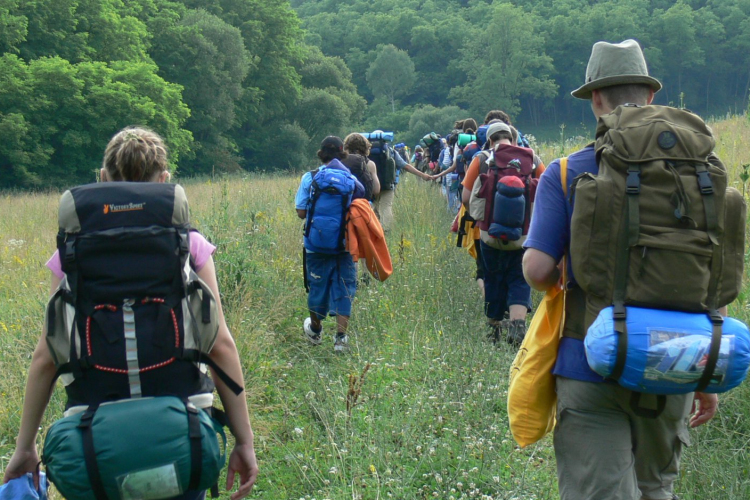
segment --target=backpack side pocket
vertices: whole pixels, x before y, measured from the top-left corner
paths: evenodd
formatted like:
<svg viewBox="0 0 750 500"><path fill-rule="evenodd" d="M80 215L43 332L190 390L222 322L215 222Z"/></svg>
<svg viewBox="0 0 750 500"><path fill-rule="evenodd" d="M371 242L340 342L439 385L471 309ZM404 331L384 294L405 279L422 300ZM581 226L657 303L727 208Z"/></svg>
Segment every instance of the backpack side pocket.
<svg viewBox="0 0 750 500"><path fill-rule="evenodd" d="M720 279L720 287L718 301L719 306L724 306L734 301L742 288L742 281L744 268L746 221L746 203L741 193L737 189L729 187L726 192L724 211L724 233L722 253L723 261L722 275Z"/></svg>
<svg viewBox="0 0 750 500"><path fill-rule="evenodd" d="M612 240L616 238L616 230L620 228L614 213L619 214L620 203L616 203L614 192L614 183L610 178L588 174L582 174L573 181L575 197L570 236L570 253L574 276L580 287L588 294L600 297L611 297L615 256L612 252Z"/></svg>
<svg viewBox="0 0 750 500"><path fill-rule="evenodd" d="M213 347L217 337L219 324L218 319L218 309L214 295L208 285L191 270L189 280L187 284L187 295L183 302L183 315L185 327L185 348L190 349L195 349L207 355Z"/></svg>

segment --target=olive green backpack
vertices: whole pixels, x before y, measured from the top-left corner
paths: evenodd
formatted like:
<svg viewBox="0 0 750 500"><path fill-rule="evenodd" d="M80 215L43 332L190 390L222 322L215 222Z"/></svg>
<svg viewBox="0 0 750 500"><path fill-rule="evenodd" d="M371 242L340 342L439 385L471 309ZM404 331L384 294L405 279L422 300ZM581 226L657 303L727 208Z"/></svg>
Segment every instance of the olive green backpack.
<svg viewBox="0 0 750 500"><path fill-rule="evenodd" d="M603 308L614 305L615 329L627 338L625 328L626 305L706 313L712 317L717 335L721 333L721 320L716 309L733 301L740 291L743 271L746 206L742 194L727 185L727 169L713 152L715 141L711 130L698 116L685 110L653 105L641 107L626 104L599 118L595 148L599 170L598 175L582 174L574 182L574 207L572 219L570 251L574 276L586 295L585 327L589 326Z"/></svg>

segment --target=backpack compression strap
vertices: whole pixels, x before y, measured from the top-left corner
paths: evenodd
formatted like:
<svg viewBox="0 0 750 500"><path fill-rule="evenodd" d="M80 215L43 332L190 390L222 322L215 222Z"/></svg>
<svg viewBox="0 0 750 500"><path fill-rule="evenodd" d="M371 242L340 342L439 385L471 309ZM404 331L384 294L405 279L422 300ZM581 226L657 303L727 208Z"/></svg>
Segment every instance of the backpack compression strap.
<svg viewBox="0 0 750 500"><path fill-rule="evenodd" d="M630 248L637 244L640 230L639 198L640 190L640 164L631 164L628 168L628 176L626 182L626 191L627 201L623 211L623 224L627 229L621 228L618 238L613 297L613 311L614 329L619 335L615 365L610 378L618 381L624 370L627 356L628 336L626 323L627 311L625 304ZM711 265L711 274L707 300L709 309L707 313L712 324L712 338L706 365L696 388L698 392L703 391L709 385L717 364L721 341L723 319L717 310L716 302L718 283L722 264L721 249L717 235L718 222L716 213L713 184L705 164L699 164L696 169L700 190L703 197L708 236L714 247ZM660 414L662 409L657 408L654 418Z"/></svg>
<svg viewBox="0 0 750 500"><path fill-rule="evenodd" d="M98 403L88 407L81 417L78 427L81 431L81 437L85 463L94 496L98 500L109 500L104 488L101 477L97 461L93 438L92 427L94 417L98 409Z"/></svg>

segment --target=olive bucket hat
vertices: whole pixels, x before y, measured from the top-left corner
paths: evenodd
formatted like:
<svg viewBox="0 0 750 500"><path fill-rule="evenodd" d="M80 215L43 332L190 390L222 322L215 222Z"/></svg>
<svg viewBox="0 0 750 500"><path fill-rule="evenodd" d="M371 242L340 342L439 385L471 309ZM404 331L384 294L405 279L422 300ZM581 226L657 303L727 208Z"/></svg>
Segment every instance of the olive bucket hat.
<svg viewBox="0 0 750 500"><path fill-rule="evenodd" d="M575 97L581 99L591 99L592 90L618 85L629 84L647 84L657 93L662 87L661 83L649 75L644 55L637 41L630 39L617 44L613 44L601 41L594 44L586 71L586 83L571 93Z"/></svg>

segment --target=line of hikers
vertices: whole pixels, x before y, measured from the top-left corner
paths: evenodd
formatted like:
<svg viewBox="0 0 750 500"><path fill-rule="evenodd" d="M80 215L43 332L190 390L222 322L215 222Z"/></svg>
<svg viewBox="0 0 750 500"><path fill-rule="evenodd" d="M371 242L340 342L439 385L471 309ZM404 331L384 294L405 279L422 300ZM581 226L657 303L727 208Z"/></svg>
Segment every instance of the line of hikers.
<svg viewBox="0 0 750 500"><path fill-rule="evenodd" d="M671 500L688 426L700 426L715 416L719 393L738 386L750 367L750 332L745 324L726 317L726 306L740 294L744 261L745 202L737 190L726 186L726 169L713 152L715 142L710 129L691 112L650 104L661 84L649 74L640 45L631 39L618 44L599 42L592 49L584 84L571 95L589 101L598 123L596 142L566 158L552 161L549 170L521 138L503 111L489 111L481 128L473 119L460 120L444 142L434 131L424 137L411 158L417 172L435 180L450 176L461 203L454 225L459 244L476 258L477 279L484 294L491 339L521 347L515 362L525 380L533 412L508 407L517 415L539 415L551 409L556 416L554 443L561 499ZM355 204L364 196L358 181L341 163L348 156L344 143L334 136L324 139L319 155L324 166L304 176L295 201L299 216L306 219L305 241L306 275L311 284L304 334L314 343L320 343L322 317L332 313L338 317L334 350L344 350L348 342L346 328L356 287L356 269L343 236L348 203ZM531 286L563 300L554 317L546 309L525 335ZM365 200L358 215L371 221L371 238L382 243L383 233ZM339 232L326 231L319 209L323 201L340 212L332 224ZM533 442L545 434L550 421L541 418L525 424L535 428ZM539 376L552 378L553 396L542 398ZM543 343L537 332L552 329L553 341ZM332 233L337 246L318 246ZM535 371L540 357L549 369Z"/></svg>
<svg viewBox="0 0 750 500"><path fill-rule="evenodd" d="M589 100L598 123L596 143L545 167L500 110L489 112L480 128L473 119L459 121L442 148L438 134L426 135L421 153L436 161L450 166L431 175L410 164L407 147L394 148L389 132L325 137L317 154L322 166L303 175L295 199L296 214L304 220L303 261L310 316L303 323L304 336L315 345L322 342L322 319L335 315L334 352L349 349L348 323L357 283L357 261L362 259L375 279L385 280L393 271L385 236L392 223L392 202L401 169L430 181L458 173L461 207L454 223L459 241L475 258L492 340L519 346L521 359L535 348L536 330L525 331L531 287L565 297L551 356L555 365L543 375L554 377L556 413L554 444L562 499L671 500L687 429L708 422L716 413L719 393L735 387L745 378L750 362L750 335L746 325L723 316L742 288L746 210L743 195L727 185L726 169L714 153L714 136L700 118L686 111L650 104L662 84L649 75L639 43L630 40L617 44L598 42L592 49L584 84L571 95ZM203 499L209 489L215 494L225 455L219 437L227 426L236 439L228 461L227 490L240 478L233 500L249 495L258 473L240 358L223 314L213 257L216 248L190 226L185 190L170 181L166 149L159 135L144 128L126 128L114 136L105 150L100 183L75 187L61 195L57 249L47 263L53 283L41 334L32 358L16 449L6 468L4 482L35 491L43 482L35 439L57 378L64 384L67 398L64 416L53 424L44 441L43 461L49 478L67 499ZM218 391L224 411L213 408L213 389Z"/></svg>

